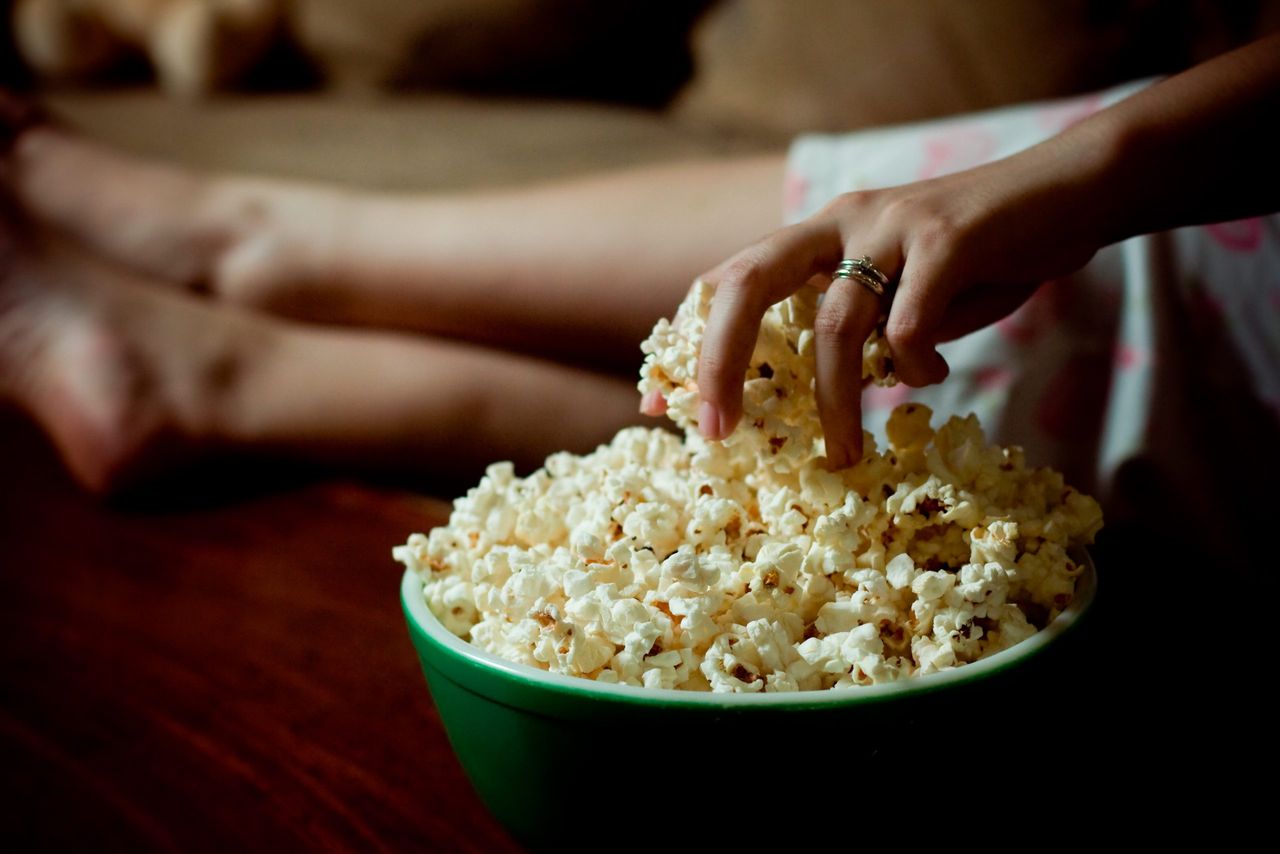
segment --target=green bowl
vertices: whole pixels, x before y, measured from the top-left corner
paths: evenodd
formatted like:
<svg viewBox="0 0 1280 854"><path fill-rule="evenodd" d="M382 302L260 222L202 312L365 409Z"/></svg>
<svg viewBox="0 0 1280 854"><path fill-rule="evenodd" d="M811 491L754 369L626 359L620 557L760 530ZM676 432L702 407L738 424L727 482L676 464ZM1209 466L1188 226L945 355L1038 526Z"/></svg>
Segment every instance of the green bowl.
<svg viewBox="0 0 1280 854"><path fill-rule="evenodd" d="M956 669L894 683L821 692L754 694L717 694L602 684L506 661L473 646L446 630L425 605L419 576L407 570L402 581L402 606L429 688L455 753L486 806L518 839L534 847L589 846L596 838L617 840L622 828L650 826L688 841L698 830L722 840L749 827L748 838L816 809L844 809L876 791L879 800L896 790L903 800L936 790L940 809L970 790L972 776L994 768L996 784L1036 772L1062 728L1077 726L1069 699L1082 669L1069 650L1096 592L1096 569L1086 553L1074 602L1047 627L1014 647Z"/></svg>

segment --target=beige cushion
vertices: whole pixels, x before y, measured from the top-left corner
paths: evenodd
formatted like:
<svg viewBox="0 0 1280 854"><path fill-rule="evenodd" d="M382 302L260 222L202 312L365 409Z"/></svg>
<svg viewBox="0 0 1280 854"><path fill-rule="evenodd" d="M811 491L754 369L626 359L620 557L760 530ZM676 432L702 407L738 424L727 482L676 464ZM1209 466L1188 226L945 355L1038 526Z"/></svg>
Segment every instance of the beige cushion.
<svg viewBox="0 0 1280 854"><path fill-rule="evenodd" d="M678 104L684 117L705 121L770 128L787 132L822 129L837 130L926 118L1013 102L1065 95L1185 65L1199 52L1192 43L1203 32L1221 32L1224 12L1209 4L1197 4L1194 16L1183 2L1120 2L1101 4L1087 0L1055 0L1049 3L1009 0L723 0L702 21L695 33L695 78ZM1216 49L1228 46L1224 36Z"/></svg>
<svg viewBox="0 0 1280 854"><path fill-rule="evenodd" d="M292 31L305 50L319 62L328 80L339 88L370 88L381 85L396 74L411 54L416 41L423 32L471 12L486 12L495 8L520 6L527 0L294 0L291 16Z"/></svg>
<svg viewBox="0 0 1280 854"><path fill-rule="evenodd" d="M326 78L338 88L452 89L545 94L654 105L662 104L685 82L688 72L687 35L699 7L697 2L655 4L643 0L295 0L292 30L305 51L318 61Z"/></svg>
<svg viewBox="0 0 1280 854"><path fill-rule="evenodd" d="M164 158L200 168L333 181L354 185L399 190L496 186L663 160L697 158L760 150L760 141L691 130L650 112L595 105L494 100L480 101L448 96L387 96L368 99L320 95L221 97L199 106L172 101L155 92L65 94L47 100L52 111L86 133L139 154Z"/></svg>

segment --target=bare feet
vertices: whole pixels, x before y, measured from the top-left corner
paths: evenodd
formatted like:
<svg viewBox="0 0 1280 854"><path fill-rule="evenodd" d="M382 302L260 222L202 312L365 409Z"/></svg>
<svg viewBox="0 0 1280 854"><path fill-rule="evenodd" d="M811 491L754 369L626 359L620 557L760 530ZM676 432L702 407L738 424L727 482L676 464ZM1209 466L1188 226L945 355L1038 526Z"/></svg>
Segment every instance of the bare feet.
<svg viewBox="0 0 1280 854"><path fill-rule="evenodd" d="M215 448L411 474L469 471L500 457L529 467L557 448L586 451L636 419L634 388L629 381L466 345L402 335L294 324L218 302L200 300L104 261L46 229L0 215L0 397L26 409L52 439L74 476L92 491L108 492Z"/></svg>
<svg viewBox="0 0 1280 854"><path fill-rule="evenodd" d="M30 218L71 235L104 256L142 273L199 292L206 291L236 303L291 313L285 303L302 283L320 276L338 226L341 191L262 179L222 178L127 155L52 123L32 123L7 132L13 139L4 172L11 192Z"/></svg>
<svg viewBox="0 0 1280 854"><path fill-rule="evenodd" d="M249 320L221 316L213 323L206 308L135 279L55 237L0 216L0 397L28 411L46 431L76 478L94 492L112 491L156 467L166 466L217 436L244 362L268 337Z"/></svg>

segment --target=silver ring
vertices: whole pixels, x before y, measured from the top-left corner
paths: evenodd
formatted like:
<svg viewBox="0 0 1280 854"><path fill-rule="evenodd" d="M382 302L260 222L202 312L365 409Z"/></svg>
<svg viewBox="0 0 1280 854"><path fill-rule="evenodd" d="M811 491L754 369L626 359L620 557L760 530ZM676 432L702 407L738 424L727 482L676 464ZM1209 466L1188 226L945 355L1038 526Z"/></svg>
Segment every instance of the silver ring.
<svg viewBox="0 0 1280 854"><path fill-rule="evenodd" d="M867 255L856 259L843 259L833 274L832 279L843 279L857 281L879 298L883 298L886 294L889 283L889 278L877 268Z"/></svg>

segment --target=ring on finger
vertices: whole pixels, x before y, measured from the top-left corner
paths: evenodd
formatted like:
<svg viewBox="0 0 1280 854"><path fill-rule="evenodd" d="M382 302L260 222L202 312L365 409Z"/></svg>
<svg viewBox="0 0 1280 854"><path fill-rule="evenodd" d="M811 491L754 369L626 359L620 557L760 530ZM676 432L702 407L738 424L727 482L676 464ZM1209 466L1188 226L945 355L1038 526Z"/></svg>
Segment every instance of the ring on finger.
<svg viewBox="0 0 1280 854"><path fill-rule="evenodd" d="M859 258L842 260L833 274L832 279L843 279L855 281L864 286L878 298L882 298L886 296L890 282L889 278L873 264L869 256L864 255Z"/></svg>

